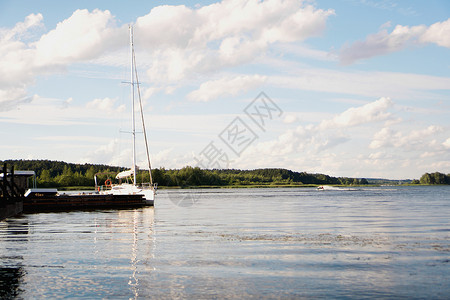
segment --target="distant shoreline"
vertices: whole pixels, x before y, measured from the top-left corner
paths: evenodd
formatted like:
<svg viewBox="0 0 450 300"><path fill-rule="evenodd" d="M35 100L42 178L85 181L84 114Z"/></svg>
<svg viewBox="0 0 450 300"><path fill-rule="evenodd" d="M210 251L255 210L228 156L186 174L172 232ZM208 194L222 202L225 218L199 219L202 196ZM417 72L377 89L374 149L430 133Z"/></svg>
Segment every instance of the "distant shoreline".
<svg viewBox="0 0 450 300"><path fill-rule="evenodd" d="M347 188L352 187L352 188L373 187L406 187L429 186L442 186L435 184L415 184L407 183L405 184L376 184L354 185L348 185L318 184L278 185L229 185L221 186L213 185L191 186L159 186L157 190L184 190L207 189L236 189L240 188L244 189L259 188L316 188L320 186L330 186L343 188ZM61 191L95 191L95 188L91 186L79 187L81 186L73 186L71 187L59 187L58 190Z"/></svg>

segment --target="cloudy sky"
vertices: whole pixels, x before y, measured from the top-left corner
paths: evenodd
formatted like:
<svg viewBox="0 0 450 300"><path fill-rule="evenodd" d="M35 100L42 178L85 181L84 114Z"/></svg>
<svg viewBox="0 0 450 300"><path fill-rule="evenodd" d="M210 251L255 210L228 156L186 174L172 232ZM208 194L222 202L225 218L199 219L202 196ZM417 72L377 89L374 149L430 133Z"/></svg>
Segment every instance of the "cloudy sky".
<svg viewBox="0 0 450 300"><path fill-rule="evenodd" d="M248 169L272 167L350 177L418 178L426 172L450 173L450 1L344 0L340 1L250 0L199 1L188 4L178 1L134 1L0 1L0 159L46 159L80 163L97 163L127 166L131 164L130 132L131 107L129 79L129 25L133 24L136 57L153 167L177 168L189 165L193 166ZM138 145L138 154L144 150ZM144 166L140 155L139 165Z"/></svg>

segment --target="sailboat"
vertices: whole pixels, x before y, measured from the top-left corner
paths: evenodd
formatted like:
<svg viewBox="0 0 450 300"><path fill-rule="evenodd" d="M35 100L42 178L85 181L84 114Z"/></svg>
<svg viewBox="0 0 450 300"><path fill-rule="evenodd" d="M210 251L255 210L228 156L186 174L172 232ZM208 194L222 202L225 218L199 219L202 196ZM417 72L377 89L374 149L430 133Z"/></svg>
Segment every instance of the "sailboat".
<svg viewBox="0 0 450 300"><path fill-rule="evenodd" d="M140 93L139 83L136 65L133 37L133 26L129 25L130 37L131 70L130 84L131 86L132 114L132 129L131 133L132 137L132 167L128 170L118 173L115 178L120 182L114 185L110 179L106 180L105 184L105 188L99 192L103 194L124 195L142 195L148 205L153 205L156 193L156 189L157 185L153 183L151 171L151 167L147 137L145 126L142 103ZM139 101L140 115L142 123L144 139L146 149L149 177L149 182L138 184L136 178L138 168L136 164L136 123L135 102L136 95Z"/></svg>

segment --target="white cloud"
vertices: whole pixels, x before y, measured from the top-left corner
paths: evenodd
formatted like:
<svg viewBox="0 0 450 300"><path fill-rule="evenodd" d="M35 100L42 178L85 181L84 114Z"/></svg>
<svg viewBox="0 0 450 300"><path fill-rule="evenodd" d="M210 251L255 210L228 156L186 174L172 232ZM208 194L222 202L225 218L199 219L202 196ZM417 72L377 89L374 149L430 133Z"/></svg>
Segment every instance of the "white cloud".
<svg viewBox="0 0 450 300"><path fill-rule="evenodd" d="M177 153L175 148L169 147L151 155L152 168L166 167L175 168L181 168L189 165L193 166L197 163L193 159L193 155L189 153L185 153L181 155Z"/></svg>
<svg viewBox="0 0 450 300"><path fill-rule="evenodd" d="M79 160L79 163L92 162L106 164L114 166L118 166L131 165L131 148L125 148L119 146L124 142L118 139L112 139L106 144L99 146L95 149L87 153L84 157Z"/></svg>
<svg viewBox="0 0 450 300"><path fill-rule="evenodd" d="M445 148L446 149L450 149L450 138L446 139L446 140L443 144L443 145Z"/></svg>
<svg viewBox="0 0 450 300"><path fill-rule="evenodd" d="M327 118L315 123L305 124L292 129L288 129L277 138L265 141L255 142L236 159L232 163L232 168L279 167L283 167L297 171L318 172L336 176L351 176L405 178L420 176L420 172L411 174L409 170L421 170L428 171L431 166L437 170L445 170L448 166L450 139L441 138L445 131L441 126L431 125L421 129L418 124L413 126L407 121L398 121L394 124L387 121L393 119L400 120L396 113L392 101L387 98L382 98L362 106L351 108L333 117ZM386 127L389 122L391 127Z"/></svg>
<svg viewBox="0 0 450 300"><path fill-rule="evenodd" d="M115 138L105 142L105 144L93 147L93 150L87 151L83 157L77 162L82 163L90 163L94 162L104 164L115 166L126 166L130 167L132 164L132 151L130 146L129 148L129 140L123 140ZM192 160L192 156L187 153L181 155L174 150L173 146L168 148L164 148L156 153L150 153L150 157L152 168L164 167L175 168L182 168L188 164L185 162ZM137 163L136 161L137 166L143 169L147 168L148 164L144 150L138 147L136 155Z"/></svg>
<svg viewBox="0 0 450 300"><path fill-rule="evenodd" d="M428 27L428 28L420 37L420 42L425 43L434 43L438 45L443 47L450 48L450 19L447 20L443 22L439 22L435 23Z"/></svg>
<svg viewBox="0 0 450 300"><path fill-rule="evenodd" d="M193 8L165 5L155 7L149 14L136 19L135 36L137 52L142 48L143 65L148 66L148 80L157 85L168 86L179 84L180 80L191 80L217 70L250 62L264 55L269 45L299 41L318 35L325 29L327 19L335 11L318 9L299 0L247 1L226 0L210 5ZM31 14L13 28L0 30L0 105L3 110L10 109L19 101L24 101L28 86L34 82L37 76L66 70L68 65L83 62L102 64L123 65L123 59L114 59L118 54L123 55L119 48L126 45L128 40L126 26L117 27L114 16L108 11L79 9L75 11L70 17L58 23L56 27L33 41L26 41L31 35L33 28L43 28L43 16L39 14ZM174 26L174 20L180 25Z"/></svg>
<svg viewBox="0 0 450 300"><path fill-rule="evenodd" d="M147 42L151 48L160 45L177 48L189 48L204 47L212 41L220 41L229 38L241 38L245 41L251 41L267 43L273 43L279 41L292 41L301 40L320 34L325 27L327 17L334 14L334 10L327 10L317 9L310 5L304 5L303 1L291 0L258 1L254 0L245 1L233 0L224 0L224 1L193 9L188 8L184 5L174 6L165 5L156 7L148 14L137 19L136 30L142 36L140 39ZM173 26L173 20L177 20L183 26Z"/></svg>
<svg viewBox="0 0 450 300"><path fill-rule="evenodd" d="M371 153L369 154L368 158L372 160L374 160L385 159L389 157L389 156L386 152L380 151L379 152Z"/></svg>
<svg viewBox="0 0 450 300"><path fill-rule="evenodd" d="M20 39L27 35L27 32L33 28L41 26L42 15L38 14L31 14L25 18L25 21L17 23L12 29L8 30L3 29L0 32L0 111L12 108L15 103L20 102L27 96L26 91L26 85L33 81L33 68L34 52L23 42Z"/></svg>
<svg viewBox="0 0 450 300"><path fill-rule="evenodd" d="M25 36L25 37L29 35L29 30L33 28L39 28L43 27L43 26L42 22L43 18L42 14L38 13L39 14L31 14L26 17L24 21L25 22L19 22L10 30L8 30L0 29L0 35L2 40L12 40L15 38L20 38Z"/></svg>
<svg viewBox="0 0 450 300"><path fill-rule="evenodd" d="M292 54L301 57L309 58L321 61L338 61L338 58L336 54L325 51L315 49L311 48L306 45L293 43L281 43L274 45L275 49L280 52L281 55Z"/></svg>
<svg viewBox="0 0 450 300"><path fill-rule="evenodd" d="M34 140L41 141L54 141L68 143L68 142L77 143L89 141L90 142L98 142L100 138L99 137L89 136L69 136L65 135L61 136L54 135L50 136L43 136L35 137Z"/></svg>
<svg viewBox="0 0 450 300"><path fill-rule="evenodd" d="M148 72L150 80L158 82L177 81L194 75L250 62L264 54L268 46L274 43L300 41L310 37L319 35L325 27L327 18L335 12L328 10L317 9L309 5L304 5L302 1L294 0L255 1L226 0L221 2L193 9L182 6L160 6L155 8L148 14L137 19L136 26L137 43L153 50L153 63ZM177 20L183 26L173 26L173 20Z"/></svg>
<svg viewBox="0 0 450 300"><path fill-rule="evenodd" d="M288 113L283 120L283 122L287 124L291 124L297 122L298 120L298 119L297 115L292 113Z"/></svg>
<svg viewBox="0 0 450 300"><path fill-rule="evenodd" d="M115 107L116 99L112 99L107 97L103 99L98 99L98 98L91 101L86 104L86 108L100 112L109 113L117 112L118 113L123 112L125 109L125 105L121 105L117 107Z"/></svg>
<svg viewBox="0 0 450 300"><path fill-rule="evenodd" d="M434 43L440 46L450 48L450 19L443 22L437 22L428 27L424 25L412 26L413 27L397 25L391 33L384 29L377 33L367 36L366 40L362 41L358 41L348 46L342 48L340 54L340 61L344 64L350 64L356 61L390 53L401 50L411 45L415 44Z"/></svg>
<svg viewBox="0 0 450 300"><path fill-rule="evenodd" d="M209 81L205 82L200 85L199 89L195 90L188 94L187 98L193 101L202 101L206 102L214 99L219 97L234 96L241 92L243 92L261 85L265 82L266 78L265 76L255 75L243 75L241 76L236 76L223 78Z"/></svg>
<svg viewBox="0 0 450 300"><path fill-rule="evenodd" d="M117 47L118 38L123 37L123 41L126 41L126 30L118 31L112 26L114 19L109 10L103 11L96 9L91 12L85 9L83 10L77 10L67 19L57 24L56 28L43 36L33 45L36 50L36 65L40 67L46 67L54 65L64 65L96 57L108 49L108 51Z"/></svg>
<svg viewBox="0 0 450 300"><path fill-rule="evenodd" d="M106 49L111 51L117 48L118 41L123 40L126 44L126 30L118 29L112 25L114 20L109 11L94 10L92 13L85 10L77 10L67 19L59 23L55 29L40 37L39 41L31 42L25 42L33 29L42 26L43 15L39 14L32 14L26 17L24 22L19 22L10 30L3 29L0 33L0 80L0 110L10 109L21 102L26 96L27 86L33 83L36 76L62 70L69 64L86 60L98 56Z"/></svg>
<svg viewBox="0 0 450 300"><path fill-rule="evenodd" d="M9 87L2 89L0 87L0 112L5 111L12 109L18 105L31 101L31 97L27 97L27 93L24 87L23 86L17 87L12 86L14 87Z"/></svg>
<svg viewBox="0 0 450 300"><path fill-rule="evenodd" d="M160 89L152 87L147 87L149 88L143 88L143 99L146 100L150 99L154 94L160 90Z"/></svg>
<svg viewBox="0 0 450 300"><path fill-rule="evenodd" d="M355 128L369 124L378 124L390 118L391 114L388 110L393 106L392 101L388 98L380 98L380 99L362 106L349 109L329 119L322 120L318 125L312 124L301 125L293 129L289 129L283 133L276 139L271 140L258 143L249 147L236 162L241 163L247 160L254 161L260 159L262 163L265 157L270 157L280 165L283 165L282 161L286 159L285 167L292 168L293 164L292 161L303 161L302 163L314 170L314 164L320 164L323 168L327 167L323 158L325 156L329 158L336 154L336 149L350 142L354 141L355 137L351 133L356 133ZM334 162L333 165L337 166L341 163ZM297 157L302 155L302 159Z"/></svg>
<svg viewBox="0 0 450 300"><path fill-rule="evenodd" d="M351 108L336 116L330 120L325 120L320 123L319 128L320 130L324 130L336 128L342 128L360 125L363 124L373 122L383 121L387 120L391 117L391 113L387 111L394 103L389 98L383 97L378 100L360 107L355 108Z"/></svg>
<svg viewBox="0 0 450 300"><path fill-rule="evenodd" d="M39 125L55 125L59 126L68 125L98 125L99 120L106 121L116 120L117 116L114 112L120 112L124 109L123 105L116 107L114 106L115 100L107 98L103 99L96 99L90 102L86 105L76 105L75 101L70 98L66 100L62 100L42 97L35 95L25 104L19 105L14 110L4 111L0 111L0 122L4 122L20 124Z"/></svg>
<svg viewBox="0 0 450 300"><path fill-rule="evenodd" d="M423 149L426 151L431 148L435 148L433 140L429 138L435 136L435 134L443 131L443 127L431 125L424 129L418 130L412 130L407 133L399 132L395 130L388 128L383 128L375 134L372 141L369 146L370 148L374 149L390 147L398 148L402 148L404 150L417 150Z"/></svg>
<svg viewBox="0 0 450 300"><path fill-rule="evenodd" d="M135 30L137 43L143 44L154 49L161 48L183 48L187 47L196 29L200 24L202 20L198 18L195 11L183 5L176 6L162 5L154 8L147 15L137 18ZM177 20L177 23L181 26L174 26L174 20Z"/></svg>
<svg viewBox="0 0 450 300"><path fill-rule="evenodd" d="M283 76L274 75L268 76L267 83L276 87L287 88L301 90L314 91L365 96L372 97L376 94L380 96L385 95L398 99L415 99L432 98L437 96L431 92L437 90L450 90L450 78L435 76L415 74L388 72L339 71L327 69L315 68L307 68L303 67L296 70L296 75Z"/></svg>

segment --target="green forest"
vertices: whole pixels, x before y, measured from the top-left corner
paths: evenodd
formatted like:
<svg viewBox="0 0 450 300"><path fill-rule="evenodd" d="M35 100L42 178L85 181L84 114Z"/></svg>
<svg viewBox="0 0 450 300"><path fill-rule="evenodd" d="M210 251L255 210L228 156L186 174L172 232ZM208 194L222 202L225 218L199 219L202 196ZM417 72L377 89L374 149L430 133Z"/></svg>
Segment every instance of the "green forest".
<svg viewBox="0 0 450 300"><path fill-rule="evenodd" d="M371 183L370 179L341 177L334 177L322 174L314 174L303 172L296 172L279 168L273 168L249 170L227 169L201 169L197 167L186 166L180 169L170 169L160 168L152 170L152 179L160 187L183 187L232 186L286 186L319 185L327 184L334 185L363 185ZM1 162L2 166L5 162L9 167L14 166L14 170L33 170L36 174L37 186L41 188L48 187L58 188L67 187L95 187L94 175L97 175L99 185L103 184L106 179L113 179L117 173L126 169L122 167L93 164L76 164L59 161L43 160L6 160ZM418 180L412 180L416 184L450 184L450 174L434 173L426 173ZM137 182L149 182L148 170L140 170L137 175Z"/></svg>
<svg viewBox="0 0 450 300"><path fill-rule="evenodd" d="M261 186L273 186L318 184L351 185L368 184L366 179L351 178L341 177L337 178L322 174L312 174L304 172L295 172L284 169L264 169L248 170L226 169L220 170L216 169L210 170L201 169L197 167L186 166L180 169L169 169L161 168L152 170L152 179L161 187L187 187L210 186L250 186L254 185ZM42 160L6 160L0 162L13 166L15 170L35 170L38 187L95 187L94 176L97 174L99 185L103 184L106 179L113 179L117 173L127 168L103 165L87 164L75 164L58 161ZM140 170L137 175L137 182L149 182L149 177L148 171Z"/></svg>

